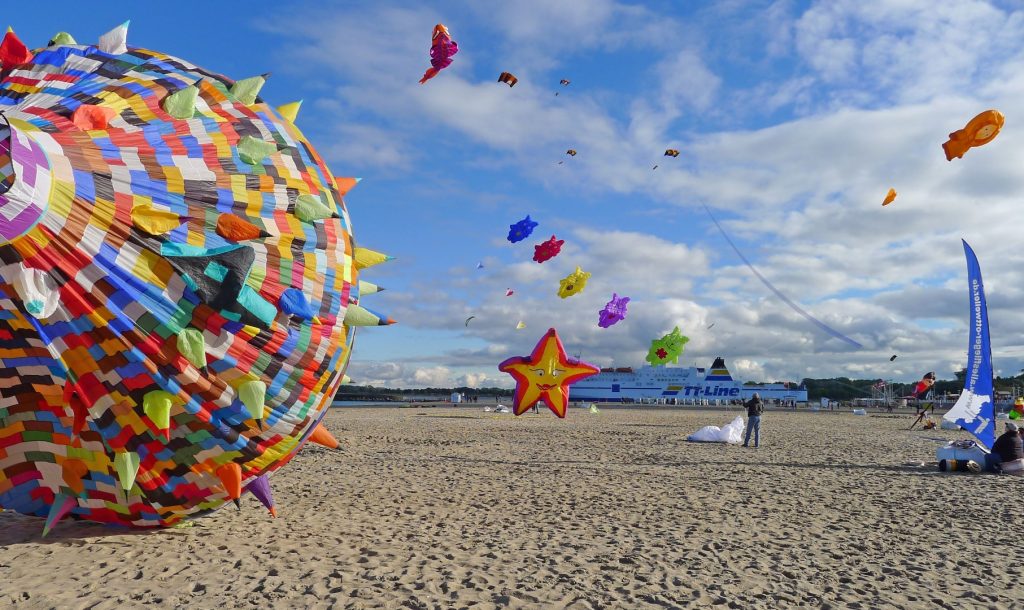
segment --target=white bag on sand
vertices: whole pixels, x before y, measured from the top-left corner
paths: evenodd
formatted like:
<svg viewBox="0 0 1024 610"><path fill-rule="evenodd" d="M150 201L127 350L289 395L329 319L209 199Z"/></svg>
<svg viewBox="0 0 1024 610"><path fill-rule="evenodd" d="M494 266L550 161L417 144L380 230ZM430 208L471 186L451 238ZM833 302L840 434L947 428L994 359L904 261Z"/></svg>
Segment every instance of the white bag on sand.
<svg viewBox="0 0 1024 610"><path fill-rule="evenodd" d="M745 426L742 416L737 416L732 422L721 428L714 426L707 426L702 428L693 434L687 437L687 441L704 442L712 442L734 444L738 444L742 442L742 436Z"/></svg>

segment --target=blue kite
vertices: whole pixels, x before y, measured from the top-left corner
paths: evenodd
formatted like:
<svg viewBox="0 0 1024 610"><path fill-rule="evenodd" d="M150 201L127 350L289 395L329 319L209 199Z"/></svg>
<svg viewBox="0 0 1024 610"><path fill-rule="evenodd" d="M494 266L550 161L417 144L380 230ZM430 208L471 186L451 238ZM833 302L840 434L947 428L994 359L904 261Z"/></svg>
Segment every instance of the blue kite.
<svg viewBox="0 0 1024 610"><path fill-rule="evenodd" d="M516 243L525 239L531 235L534 229L538 226L537 222L531 220L530 216L528 214L524 219L515 223L510 225L510 229L507 239L512 243Z"/></svg>

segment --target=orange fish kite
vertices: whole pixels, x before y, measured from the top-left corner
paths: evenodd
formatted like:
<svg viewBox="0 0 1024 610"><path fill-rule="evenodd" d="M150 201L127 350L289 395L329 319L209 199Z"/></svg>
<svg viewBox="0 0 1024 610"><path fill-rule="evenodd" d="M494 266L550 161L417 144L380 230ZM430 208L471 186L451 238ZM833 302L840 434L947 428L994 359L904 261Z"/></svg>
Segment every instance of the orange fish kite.
<svg viewBox="0 0 1024 610"><path fill-rule="evenodd" d="M949 140L942 145L948 162L955 158L961 158L970 148L985 145L996 137L1004 123L1004 117L1002 113L996 110L987 110L972 118L964 128L949 134Z"/></svg>

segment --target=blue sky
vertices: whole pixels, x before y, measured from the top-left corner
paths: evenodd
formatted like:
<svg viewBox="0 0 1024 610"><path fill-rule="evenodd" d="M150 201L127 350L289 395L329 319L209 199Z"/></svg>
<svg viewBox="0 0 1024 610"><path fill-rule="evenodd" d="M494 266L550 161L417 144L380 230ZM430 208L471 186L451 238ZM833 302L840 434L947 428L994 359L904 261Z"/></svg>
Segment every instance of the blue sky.
<svg viewBox="0 0 1024 610"><path fill-rule="evenodd" d="M129 44L170 53L234 78L273 73L261 95L275 105L303 98L298 124L337 174L364 178L346 198L358 243L395 255L396 260L367 271L364 278L387 287L364 304L398 318L397 326L361 330L349 372L355 382L406 388L429 385L510 385L495 366L508 356L527 353L548 327L557 327L568 350L597 365L640 365L650 341L677 326L692 339L681 362L705 366L719 354L742 379L765 380L836 376L913 380L931 369L946 377L965 365L967 296L961 237L973 244L981 262L989 297L996 370L1011 375L1024 367L1020 214L1024 141L1017 126L1024 100L1024 15L1020 2L926 1L731 2L499 1L427 2L246 2L244 13L235 2L95 3L85 12L76 1L51 0L45 11L21 2L4 12L20 37L35 48L63 29L85 43L130 18ZM940 147L948 134L988 107L1003 111L1007 124L994 142L947 163ZM741 250L773 284L817 318L866 346L858 351L822 332L773 296L732 252L702 208L709 205ZM431 27L443 21L461 47L451 67L425 85L416 84L427 65ZM609 329L597 328L597 313L614 291L632 297L627 320ZM593 275L583 294L563 300L556 296L558 281L578 265ZM532 262L533 245L554 234L567 242L560 256L541 265ZM531 238L514 246L505 240L509 225L528 213L541 224ZM495 81L502 70L517 75L514 89ZM900 193L895 203L883 209L880 202L890 186ZM666 147L681 150L676 159L661 156Z"/></svg>

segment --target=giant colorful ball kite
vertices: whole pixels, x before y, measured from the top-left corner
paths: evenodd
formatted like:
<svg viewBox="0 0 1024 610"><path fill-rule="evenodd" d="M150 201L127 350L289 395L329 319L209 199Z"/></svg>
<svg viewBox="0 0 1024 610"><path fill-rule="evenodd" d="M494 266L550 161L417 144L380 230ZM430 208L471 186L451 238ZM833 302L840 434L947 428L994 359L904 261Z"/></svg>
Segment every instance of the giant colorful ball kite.
<svg viewBox="0 0 1024 610"><path fill-rule="evenodd" d="M356 325L382 323L359 306L358 271L389 257L355 247L342 194L355 181L335 178L293 122L298 104L273 109L257 96L265 77L233 81L166 54L126 46L126 23L100 38L98 45L80 45L62 32L45 48L30 52L10 31L0 45L0 329L0 507L47 518L45 532L63 516L143 527L164 526L218 507L248 489L273 508L265 476L291 459L306 441L338 444L319 424L344 377Z"/></svg>

